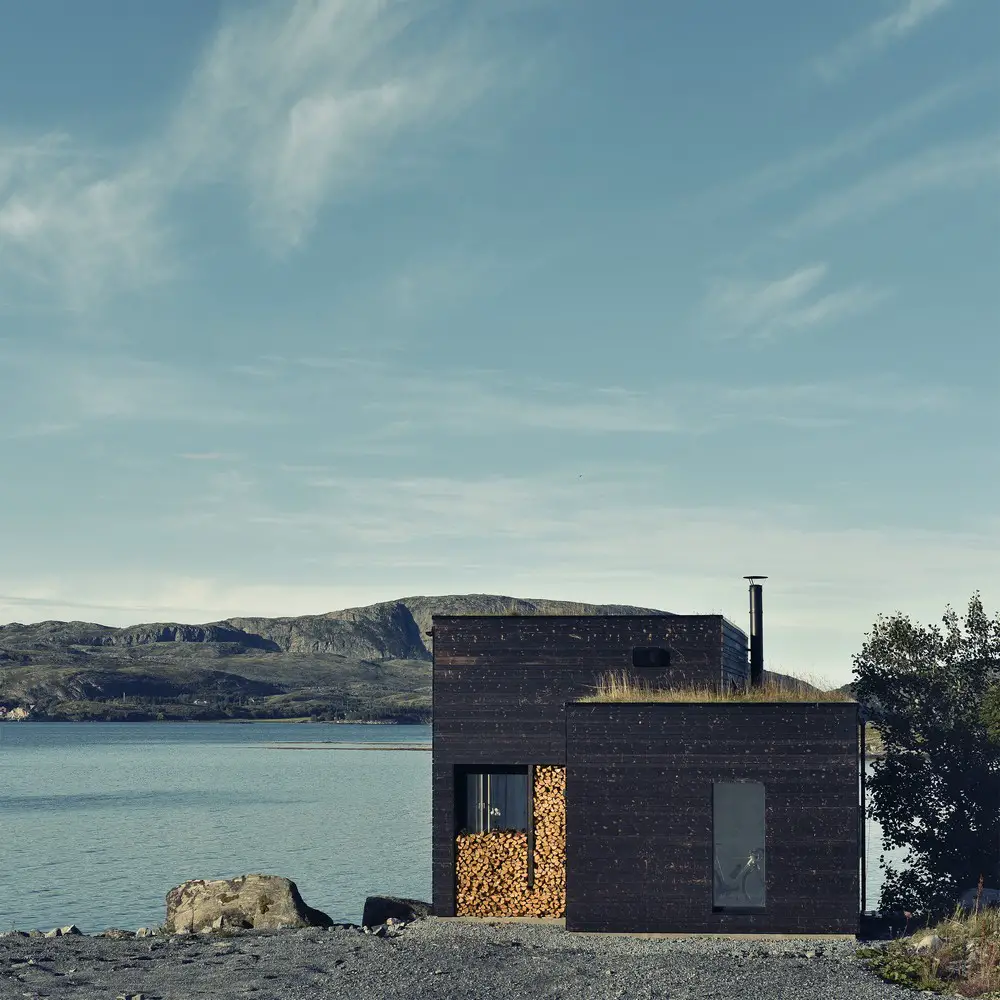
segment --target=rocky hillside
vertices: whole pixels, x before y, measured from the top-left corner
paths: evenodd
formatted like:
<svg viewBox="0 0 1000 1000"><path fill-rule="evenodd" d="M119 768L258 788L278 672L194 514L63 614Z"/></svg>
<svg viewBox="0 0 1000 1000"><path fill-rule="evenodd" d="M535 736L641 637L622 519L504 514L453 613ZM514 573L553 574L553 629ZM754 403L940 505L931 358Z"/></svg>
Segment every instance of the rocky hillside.
<svg viewBox="0 0 1000 1000"><path fill-rule="evenodd" d="M34 719L127 719L304 718L426 722L430 717L431 615L436 614L669 614L658 610L624 605L600 605L476 594L433 597L418 596L318 615L287 618L235 618L203 624L151 623L118 628L86 622L46 622L0 626L0 708L31 707Z"/></svg>
<svg viewBox="0 0 1000 1000"><path fill-rule="evenodd" d="M251 718L310 718L324 720L423 722L430 721L432 638L428 635L433 614L671 614L656 609L474 594L431 597L419 596L317 615L286 618L233 618L204 624L152 623L118 628L86 622L46 622L0 626L0 710L29 709L33 718L59 720L108 719L125 720ZM768 674L781 682L784 675Z"/></svg>

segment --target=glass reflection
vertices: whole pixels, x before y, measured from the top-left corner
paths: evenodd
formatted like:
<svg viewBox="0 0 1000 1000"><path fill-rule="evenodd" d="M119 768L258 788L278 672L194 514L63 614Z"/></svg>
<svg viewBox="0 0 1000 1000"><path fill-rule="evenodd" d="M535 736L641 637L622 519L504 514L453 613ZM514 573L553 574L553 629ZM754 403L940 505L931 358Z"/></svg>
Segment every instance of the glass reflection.
<svg viewBox="0 0 1000 1000"><path fill-rule="evenodd" d="M765 904L765 797L763 784L752 782L718 782L713 785L713 909L763 909Z"/></svg>

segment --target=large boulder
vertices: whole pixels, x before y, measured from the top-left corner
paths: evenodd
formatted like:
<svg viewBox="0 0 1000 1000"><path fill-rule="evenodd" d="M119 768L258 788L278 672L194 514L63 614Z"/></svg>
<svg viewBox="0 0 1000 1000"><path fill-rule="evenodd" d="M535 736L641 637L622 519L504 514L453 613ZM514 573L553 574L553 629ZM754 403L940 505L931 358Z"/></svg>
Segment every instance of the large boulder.
<svg viewBox="0 0 1000 1000"><path fill-rule="evenodd" d="M977 895L979 895L978 905L980 909L1000 906L1000 889L990 888L983 888L980 892L977 886L964 891L959 897L958 904L963 910L974 910L976 906Z"/></svg>
<svg viewBox="0 0 1000 1000"><path fill-rule="evenodd" d="M305 905L294 882L286 878L260 874L249 874L228 880L192 880L170 890L166 895L167 913L164 929L167 933L195 932L228 929L272 929L317 926L328 927L334 924L329 915Z"/></svg>
<svg viewBox="0 0 1000 1000"><path fill-rule="evenodd" d="M429 916L432 908L430 904L418 900L385 896L368 896L365 902L362 920L362 925L366 927L374 927L384 924L391 919L407 923Z"/></svg>

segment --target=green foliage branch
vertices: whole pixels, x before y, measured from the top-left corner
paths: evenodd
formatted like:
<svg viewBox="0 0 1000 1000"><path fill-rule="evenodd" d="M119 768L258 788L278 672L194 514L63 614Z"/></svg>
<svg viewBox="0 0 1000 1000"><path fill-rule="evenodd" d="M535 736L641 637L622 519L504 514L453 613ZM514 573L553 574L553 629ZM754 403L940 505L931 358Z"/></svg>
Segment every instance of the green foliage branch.
<svg viewBox="0 0 1000 1000"><path fill-rule="evenodd" d="M881 734L886 756L873 761L868 786L869 814L881 824L885 849L908 848L908 862L900 870L880 858L885 875L880 907L940 916L951 910L959 893L976 884L981 875L1000 887L1000 740L994 737L1000 733L1000 617L987 618L978 591L971 599L963 621L949 605L940 625L920 626L901 613L879 618L854 661L854 693Z"/></svg>

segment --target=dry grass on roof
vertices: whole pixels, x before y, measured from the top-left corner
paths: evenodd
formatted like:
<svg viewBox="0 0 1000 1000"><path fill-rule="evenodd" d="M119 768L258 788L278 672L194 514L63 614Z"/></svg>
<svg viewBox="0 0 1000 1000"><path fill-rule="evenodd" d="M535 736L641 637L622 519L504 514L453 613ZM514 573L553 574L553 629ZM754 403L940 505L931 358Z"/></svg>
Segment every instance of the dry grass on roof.
<svg viewBox="0 0 1000 1000"><path fill-rule="evenodd" d="M721 690L707 686L691 686L659 687L622 670L601 676L594 694L576 700L583 703L636 702L657 703L736 702L853 702L853 698L845 692L834 690L822 690L805 682L766 680L759 688L747 689Z"/></svg>

